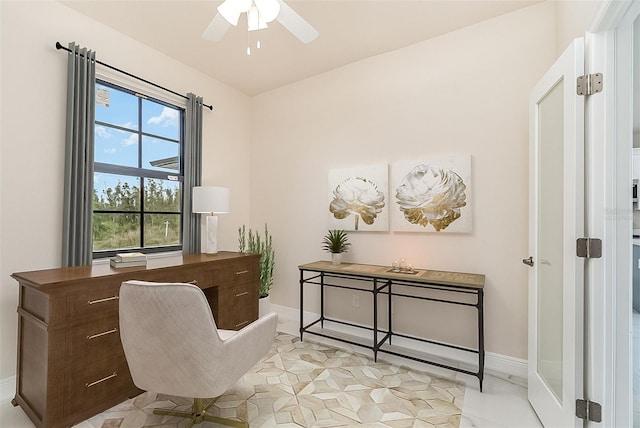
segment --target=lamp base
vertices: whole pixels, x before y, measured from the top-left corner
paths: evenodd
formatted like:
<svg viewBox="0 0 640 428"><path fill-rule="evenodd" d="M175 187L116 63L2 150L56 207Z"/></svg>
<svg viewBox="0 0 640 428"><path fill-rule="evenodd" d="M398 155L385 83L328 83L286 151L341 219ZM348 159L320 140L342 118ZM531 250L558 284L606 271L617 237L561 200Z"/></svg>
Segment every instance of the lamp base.
<svg viewBox="0 0 640 428"><path fill-rule="evenodd" d="M206 216L206 254L217 254L217 237L218 217L214 215Z"/></svg>

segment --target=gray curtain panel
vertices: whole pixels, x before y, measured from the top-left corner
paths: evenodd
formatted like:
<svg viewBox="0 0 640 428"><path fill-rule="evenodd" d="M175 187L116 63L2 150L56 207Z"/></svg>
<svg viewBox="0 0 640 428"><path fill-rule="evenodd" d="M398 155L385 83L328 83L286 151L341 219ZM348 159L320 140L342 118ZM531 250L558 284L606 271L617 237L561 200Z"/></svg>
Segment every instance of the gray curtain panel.
<svg viewBox="0 0 640 428"><path fill-rule="evenodd" d="M199 215L192 213L192 187L201 185L202 173L202 107L203 99L189 92L186 109L185 126L184 158L183 207L183 253L188 254L201 252L201 225Z"/></svg>
<svg viewBox="0 0 640 428"><path fill-rule="evenodd" d="M68 45L71 52L68 57L67 104L66 139L64 183L63 233L62 242L62 267L92 264L92 213L93 191L94 133L95 103L95 52L82 48L72 42Z"/></svg>

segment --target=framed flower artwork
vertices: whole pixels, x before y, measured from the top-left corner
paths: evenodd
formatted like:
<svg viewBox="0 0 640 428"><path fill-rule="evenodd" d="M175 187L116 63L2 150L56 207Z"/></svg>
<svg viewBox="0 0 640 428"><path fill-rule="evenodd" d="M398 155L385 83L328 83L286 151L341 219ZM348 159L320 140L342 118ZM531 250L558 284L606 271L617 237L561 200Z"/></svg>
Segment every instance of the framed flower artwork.
<svg viewBox="0 0 640 428"><path fill-rule="evenodd" d="M389 231L388 176L388 164L370 166L338 169L329 170L328 178L329 184L329 200L328 204L329 224L329 229L343 229L349 231Z"/></svg>
<svg viewBox="0 0 640 428"><path fill-rule="evenodd" d="M397 162L392 165L391 176L390 206L392 227L394 231L452 233L472 233L471 166L471 155L463 155Z"/></svg>

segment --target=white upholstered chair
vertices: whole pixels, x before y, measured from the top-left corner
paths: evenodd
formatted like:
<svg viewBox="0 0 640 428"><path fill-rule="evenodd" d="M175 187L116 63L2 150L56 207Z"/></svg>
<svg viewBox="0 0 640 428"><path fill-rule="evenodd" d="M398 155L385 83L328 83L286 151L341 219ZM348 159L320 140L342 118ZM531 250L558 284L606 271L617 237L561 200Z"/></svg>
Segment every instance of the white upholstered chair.
<svg viewBox="0 0 640 428"><path fill-rule="evenodd" d="M133 381L139 389L195 399L191 413L156 408L153 413L191 418L188 427L206 420L231 426L248 427L248 422L218 418L206 412L217 398L231 387L268 352L275 336L278 315L272 313L259 319L239 331L219 330L216 326L210 307L202 290L195 285L178 283L155 283L139 281L128 281L121 284L119 306L120 331L122 343ZM205 405L204 399L214 398Z"/></svg>

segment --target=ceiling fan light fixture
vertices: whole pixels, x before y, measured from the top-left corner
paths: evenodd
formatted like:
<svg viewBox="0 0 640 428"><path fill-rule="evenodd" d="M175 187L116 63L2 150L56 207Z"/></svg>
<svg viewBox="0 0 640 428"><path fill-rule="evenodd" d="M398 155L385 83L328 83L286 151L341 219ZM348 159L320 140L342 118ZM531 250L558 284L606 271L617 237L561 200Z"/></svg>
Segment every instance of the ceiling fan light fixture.
<svg viewBox="0 0 640 428"><path fill-rule="evenodd" d="M259 10L261 19L268 23L276 19L280 12L280 3L276 0L254 0L254 4Z"/></svg>
<svg viewBox="0 0 640 428"><path fill-rule="evenodd" d="M238 11L242 13L242 12L246 12L250 9L253 4L253 0L233 0L236 5ZM227 0L225 1L229 1L231 0Z"/></svg>
<svg viewBox="0 0 640 428"><path fill-rule="evenodd" d="M217 7L218 12L231 24L234 26L237 26L240 14L247 12L251 8L253 4L253 0L225 0L222 4Z"/></svg>
<svg viewBox="0 0 640 428"><path fill-rule="evenodd" d="M247 12L248 32L267 28L269 22L276 20L287 30L303 43L308 44L317 38L319 34L317 30L306 21L283 0L224 0L217 8L218 12L207 27L202 35L205 40L220 41L232 25L237 27L240 15Z"/></svg>
<svg viewBox="0 0 640 428"><path fill-rule="evenodd" d="M264 29L268 27L259 10L256 6L252 6L247 13L248 27L248 31L252 31Z"/></svg>

